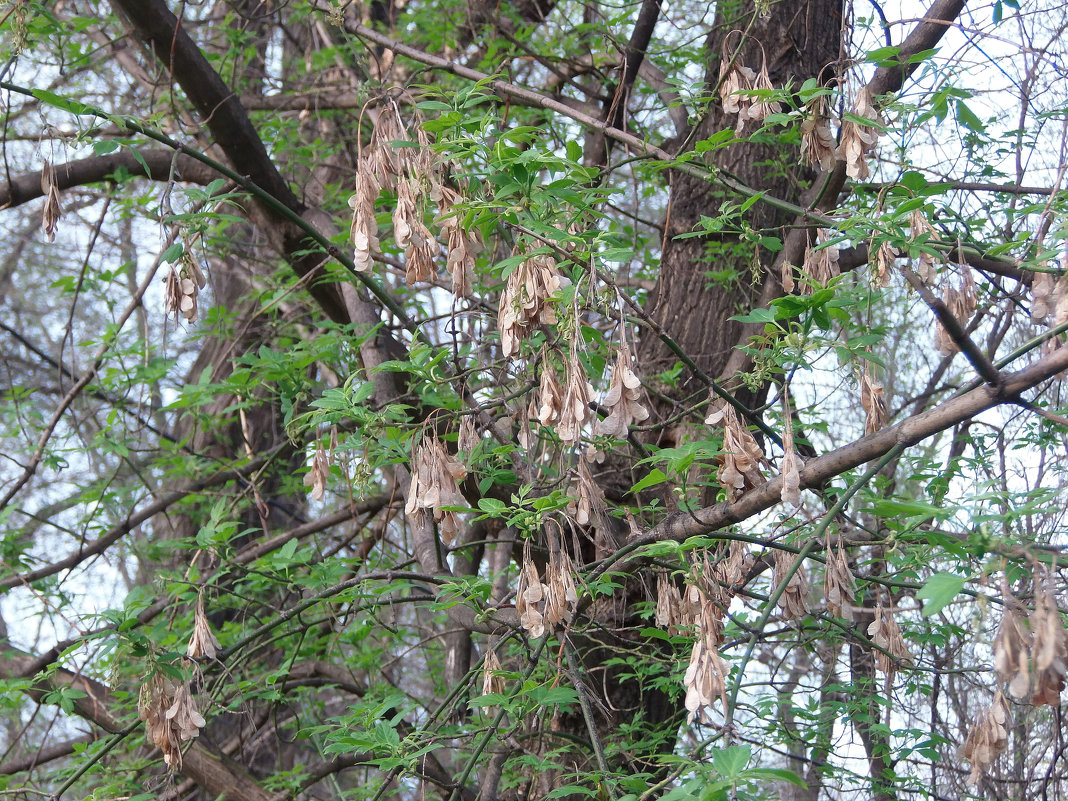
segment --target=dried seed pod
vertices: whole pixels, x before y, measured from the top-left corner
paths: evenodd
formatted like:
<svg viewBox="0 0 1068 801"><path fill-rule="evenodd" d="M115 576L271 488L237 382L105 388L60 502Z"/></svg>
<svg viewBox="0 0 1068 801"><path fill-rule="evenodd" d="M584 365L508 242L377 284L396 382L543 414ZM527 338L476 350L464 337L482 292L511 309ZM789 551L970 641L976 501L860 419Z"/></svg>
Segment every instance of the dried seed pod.
<svg viewBox="0 0 1068 801"><path fill-rule="evenodd" d="M785 589L779 597L778 605L783 611L783 616L788 620L796 620L804 618L808 613L808 582L807 575L803 562L788 580L787 575L796 558L792 553L776 549L774 560L773 583L777 588L786 583Z"/></svg>
<svg viewBox="0 0 1068 801"><path fill-rule="evenodd" d="M727 500L733 502L747 490L765 483L765 479L758 469L762 454L758 444L747 428L743 426L733 406L718 398L713 398L708 415L705 420L706 425L722 424L724 429L724 438L723 449L717 458L720 463L718 474L719 482L726 492Z"/></svg>
<svg viewBox="0 0 1068 801"><path fill-rule="evenodd" d="M463 199L459 192L439 182L434 182L429 197L438 204L438 215L436 220L446 240L446 266L451 276L453 294L458 298L473 298L473 282L475 258L481 247L477 232L468 232L463 229L460 215L455 208Z"/></svg>
<svg viewBox="0 0 1068 801"><path fill-rule="evenodd" d="M467 475L466 469L461 462L451 455L434 434L424 436L419 446L413 452L411 468L411 482L405 507L405 513L413 516L425 513L431 514L438 525L442 541L448 545L454 540L460 526L459 513L443 508L467 505L459 488L459 484Z"/></svg>
<svg viewBox="0 0 1068 801"><path fill-rule="evenodd" d="M913 661L898 625L891 610L886 610L881 603L875 608L875 617L867 631L874 645L881 649L876 651L876 667L885 674L888 685L891 681L900 664L912 665Z"/></svg>
<svg viewBox="0 0 1068 801"><path fill-rule="evenodd" d="M566 372L564 393L561 403L560 417L556 430L563 443L577 443L581 436L581 429L593 414L590 408L593 396L593 389L586 378L586 374L578 357L577 340L572 340L569 357L566 363Z"/></svg>
<svg viewBox="0 0 1068 801"><path fill-rule="evenodd" d="M866 124L847 119L843 121L841 142L838 149L837 159L845 162L847 175L856 180L865 181L871 176L866 157L874 148L878 140L878 131L875 125ZM851 114L877 124L881 121L878 113L874 108L872 95L867 88L863 86L857 94Z"/></svg>
<svg viewBox="0 0 1068 801"><path fill-rule="evenodd" d="M1008 743L1008 734L1012 721L1009 703L998 690L990 707L981 714L969 730L966 740L959 753L972 764L968 780L969 786L977 786L980 780L1001 753L1005 751Z"/></svg>
<svg viewBox="0 0 1068 801"><path fill-rule="evenodd" d="M708 714L704 711L720 699L725 714L727 709L726 692L726 683L729 673L729 668L718 652L718 643L721 637L720 631L719 612L711 602L706 602L700 611L697 622L697 634L683 682L686 689L685 706L689 713L688 721L692 722L699 717L703 718Z"/></svg>
<svg viewBox="0 0 1068 801"><path fill-rule="evenodd" d="M801 507L800 477L801 461L795 449L793 436L792 419L787 392L784 387L783 398L783 445L784 453L781 464L782 488L780 495L781 502L790 504L796 507Z"/></svg>
<svg viewBox="0 0 1068 801"><path fill-rule="evenodd" d="M609 408L609 414L605 419L594 422L594 434L608 435L620 439L626 439L630 424L644 422L649 416L649 411L641 404L641 382L633 368L633 357L625 335L625 328L621 327L621 339L617 352L616 364L603 405Z"/></svg>
<svg viewBox="0 0 1068 801"><path fill-rule="evenodd" d="M309 497L313 500L321 500L325 493L325 487L329 474L331 459L328 453L321 443L317 441L311 465L303 480L304 485L312 488Z"/></svg>
<svg viewBox="0 0 1068 801"><path fill-rule="evenodd" d="M806 248L802 271L811 279L811 283L805 283L801 290L803 294L811 294L813 289L812 283L826 287L832 280L840 275L839 260L839 250L836 244L825 245L830 239L829 233L824 229L817 229L817 245Z"/></svg>
<svg viewBox="0 0 1068 801"><path fill-rule="evenodd" d="M54 167L50 161L44 159L41 175L41 187L45 200L42 210L42 228L45 232L50 242L54 241L58 223L62 214L59 191Z"/></svg>
<svg viewBox="0 0 1068 801"><path fill-rule="evenodd" d="M681 593L667 573L659 572L657 581L656 620L657 625L666 630L672 635L678 634L678 626L685 624L685 618Z"/></svg>
<svg viewBox="0 0 1068 801"><path fill-rule="evenodd" d="M197 660L202 659L215 659L219 644L212 631L206 616L203 601L203 591L198 596L194 616L194 627L187 649L187 656L191 659Z"/></svg>
<svg viewBox="0 0 1068 801"><path fill-rule="evenodd" d="M574 579L574 569L570 558L563 547L550 548L550 555L546 570L544 613L544 621L552 630L561 624L569 624L577 608L578 598L577 589Z"/></svg>
<svg viewBox="0 0 1068 801"><path fill-rule="evenodd" d="M373 263L372 253L381 250L374 207L381 188L378 179L362 159L357 171L355 182L355 193L348 199L348 204L353 211L353 216L350 228L350 237L354 247L354 265L358 271L366 272L371 270Z"/></svg>
<svg viewBox="0 0 1068 801"><path fill-rule="evenodd" d="M882 429L887 423L888 413L883 386L874 381L870 372L870 366L866 363L860 377L861 401L866 416L865 427L865 434L871 434Z"/></svg>
<svg viewBox="0 0 1068 801"><path fill-rule="evenodd" d="M888 242L883 242L875 251L874 256L871 260L872 273L871 280L873 285L883 288L889 287L897 253Z"/></svg>
<svg viewBox="0 0 1068 801"><path fill-rule="evenodd" d="M853 607L855 599L855 582L847 561L844 550L839 542L839 547L832 547L828 534L826 549L827 558L825 570L825 580L824 589L826 605L830 613L849 620L853 620Z"/></svg>
<svg viewBox="0 0 1068 801"><path fill-rule="evenodd" d="M505 678L498 673L503 669L494 649L491 649L487 651L483 667L483 686L482 695L501 694L506 690Z"/></svg>
<svg viewBox="0 0 1068 801"><path fill-rule="evenodd" d="M1068 656L1068 640L1054 596L1049 586L1049 578L1047 574L1040 578L1036 575L1034 581L1036 587L1035 608L1028 619L1033 638L1031 650L1033 677L1033 692L1031 703L1037 706L1048 704L1055 707L1059 706L1061 692L1065 686L1066 663Z"/></svg>
<svg viewBox="0 0 1068 801"><path fill-rule="evenodd" d="M510 275L500 299L498 317L503 356L509 357L518 353L519 345L537 325L556 323L556 317L550 301L556 292L571 282L559 273L554 260L546 255L537 255L522 262Z"/></svg>
<svg viewBox="0 0 1068 801"><path fill-rule="evenodd" d="M813 167L817 167L826 173L834 168L837 146L828 115L826 95L821 95L814 98L806 105L805 116L801 124L801 157Z"/></svg>
<svg viewBox="0 0 1068 801"><path fill-rule="evenodd" d="M581 526L593 526L599 529L603 527L607 507L603 492L600 487L593 479L585 459L579 459L575 479L572 486L572 499L567 508L567 512L572 516L577 524Z"/></svg>
<svg viewBox="0 0 1068 801"><path fill-rule="evenodd" d="M534 638L539 638L545 634L544 603L549 589L547 585L543 584L530 556L529 540L525 545L516 596L516 609L522 627Z"/></svg>

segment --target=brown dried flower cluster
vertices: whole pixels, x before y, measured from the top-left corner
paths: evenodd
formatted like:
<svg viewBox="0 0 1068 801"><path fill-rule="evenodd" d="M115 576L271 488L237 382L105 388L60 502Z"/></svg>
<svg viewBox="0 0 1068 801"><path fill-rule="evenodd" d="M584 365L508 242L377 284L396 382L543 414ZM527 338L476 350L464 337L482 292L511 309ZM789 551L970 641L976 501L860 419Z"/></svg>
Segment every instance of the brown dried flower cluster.
<svg viewBox="0 0 1068 801"><path fill-rule="evenodd" d="M792 416L790 410L787 391L783 391L783 445L784 453L781 464L782 486L780 498L783 502L797 507L801 507L800 477L801 461L794 445Z"/></svg>
<svg viewBox="0 0 1068 801"><path fill-rule="evenodd" d="M198 293L206 284L206 278L196 261L190 254L184 253L177 268L173 264L164 279L165 289L165 315L174 314L176 324L180 313L188 323L196 322L198 314Z"/></svg>
<svg viewBox="0 0 1068 801"><path fill-rule="evenodd" d="M459 484L468 475L465 466L450 454L435 434L425 434L412 456L411 483L405 508L405 513L412 516L429 513L438 525L442 541L447 545L453 541L460 528L459 514L443 507L467 505L459 489Z"/></svg>
<svg viewBox="0 0 1068 801"><path fill-rule="evenodd" d="M717 650L722 638L721 613L713 602L706 600L702 605L696 620L697 633L683 681L686 691L685 706L689 713L688 720L692 723L697 717L705 718L707 708L712 706L718 698L721 702L725 714L727 709L726 686L729 668Z"/></svg>
<svg viewBox="0 0 1068 801"><path fill-rule="evenodd" d="M1011 725L1011 712L1007 701L999 690L995 695L991 706L980 715L969 731L965 742L959 753L971 763L968 785L977 786L982 776L1006 748L1008 743L1008 732Z"/></svg>
<svg viewBox="0 0 1068 801"><path fill-rule="evenodd" d="M869 363L865 365L860 377L861 399L862 407L866 414L865 429L865 435L874 433L885 427L888 419L888 411L883 386L872 379Z"/></svg>
<svg viewBox="0 0 1068 801"><path fill-rule="evenodd" d="M866 124L847 119L843 121L841 141L838 151L838 159L845 162L847 175L856 180L866 180L871 176L866 157L874 148L878 140L878 131L876 125ZM853 116L878 124L880 120L879 113L874 109L872 95L865 86L857 94L852 111Z"/></svg>
<svg viewBox="0 0 1068 801"><path fill-rule="evenodd" d="M212 631L206 616L203 599L203 594L199 594L197 601L194 616L194 628L188 644L186 654L189 659L196 660L205 659L210 660L215 659L219 646L217 639Z"/></svg>
<svg viewBox="0 0 1068 801"><path fill-rule="evenodd" d="M516 608L522 626L534 639L543 636L547 627L552 630L561 624L570 623L577 608L578 596L574 578L574 570L571 560L564 549L556 545L550 548L550 556L546 571L546 582L542 582L531 559L528 542L525 546L516 597Z"/></svg>
<svg viewBox="0 0 1068 801"><path fill-rule="evenodd" d="M649 411L641 402L641 381L633 369L633 358L623 330L617 352L616 364L611 378L608 391L603 401L603 405L609 408L609 415L603 420L598 420L594 425L594 434L608 435L620 439L626 439L631 424L645 421L649 416Z"/></svg>
<svg viewBox="0 0 1068 801"><path fill-rule="evenodd" d="M571 500L566 511L572 516L577 524L581 526L587 526L592 525L599 529L603 524L604 518L607 512L607 506L603 492L599 484L594 481L587 464L587 460L580 458L572 488Z"/></svg>
<svg viewBox="0 0 1068 801"><path fill-rule="evenodd" d="M833 547L828 534L825 552L827 556L824 579L824 592L827 609L830 613L848 620L853 620L853 608L855 600L855 583L854 578L845 555L845 550L839 541L838 547Z"/></svg>
<svg viewBox="0 0 1068 801"><path fill-rule="evenodd" d="M813 167L817 167L825 172L832 171L835 165L837 145L828 114L828 99L826 95L819 95L811 100L806 106L804 119L801 123L801 157Z"/></svg>
<svg viewBox="0 0 1068 801"><path fill-rule="evenodd" d="M793 553L781 550L776 550L774 560L773 583L777 588L786 583L785 589L779 597L778 604L783 611L784 618L788 620L795 620L803 618L808 614L808 595L809 585L806 571L803 562L789 579L787 575L797 557Z"/></svg>
<svg viewBox="0 0 1068 801"><path fill-rule="evenodd" d="M883 242L875 251L870 260L872 269L871 276L872 285L882 288L889 287L897 254L894 248L887 242Z"/></svg>
<svg viewBox="0 0 1068 801"><path fill-rule="evenodd" d="M943 301L946 307L964 328L977 308L977 291L971 268L966 265L961 265L962 275L960 287L956 288L947 283L943 291ZM944 355L950 355L958 351L959 347L953 340L941 323L935 322L936 327L934 340L936 349Z"/></svg>
<svg viewBox="0 0 1068 801"><path fill-rule="evenodd" d="M486 653L483 668L483 682L482 695L500 694L504 692L506 687L505 678L498 673L503 669L495 650L489 649Z"/></svg>
<svg viewBox="0 0 1068 801"><path fill-rule="evenodd" d="M940 238L937 231L926 218L920 208L910 212L910 238L913 243L938 242ZM924 250L921 254L915 268L918 276L925 284L933 285L937 277L935 255Z"/></svg>
<svg viewBox="0 0 1068 801"><path fill-rule="evenodd" d="M709 413L705 420L706 425L722 425L724 430L723 450L718 457L720 467L717 475L719 482L724 489L729 502L733 502L746 491L766 482L758 467L763 455L759 446L747 427L743 426L734 407L717 397L711 403Z"/></svg>
<svg viewBox="0 0 1068 801"><path fill-rule="evenodd" d="M446 240L446 266L452 280L452 289L455 297L468 298L473 296L473 281L475 258L481 247L477 233L465 231L461 224L461 218L456 208L463 198L460 192L442 183L434 183L429 196L438 206L438 215L436 221Z"/></svg>
<svg viewBox="0 0 1068 801"><path fill-rule="evenodd" d="M557 318L550 301L561 288L570 284L570 280L561 275L557 269L555 260L546 255L537 255L523 261L509 276L499 303L498 324L504 357L510 357L518 353L520 344L538 325L555 323Z"/></svg>
<svg viewBox="0 0 1068 801"><path fill-rule="evenodd" d="M875 608L875 616L867 631L874 645L880 650L876 650L876 665L880 672L884 673L888 684L892 682L893 677L900 664L911 665L913 661L898 625L891 610L886 610L881 603Z"/></svg>
<svg viewBox="0 0 1068 801"><path fill-rule="evenodd" d="M582 428L593 415L590 405L593 399L593 389L587 380L586 375L578 356L577 337L572 339L569 357L565 364L566 368L564 390L561 402L559 419L556 425L557 433L563 443L574 443L579 441Z"/></svg>
<svg viewBox="0 0 1068 801"><path fill-rule="evenodd" d="M152 678L141 687L138 704L139 718L146 723L146 740L160 749L167 765L173 770L180 770L182 765L181 744L198 736L199 730L205 726L205 719L200 715L187 682L177 684L156 672Z"/></svg>
<svg viewBox="0 0 1068 801"><path fill-rule="evenodd" d="M360 154L355 181L355 191L348 201L353 213L350 233L354 248L354 264L359 271L370 271L373 261L372 254L380 249L375 209L377 198L383 189L394 192L396 201L392 215L394 241L404 252L406 282L409 286L432 280L436 273L435 261L442 248L426 224L424 212L428 199L438 205L437 221L447 241L447 267L452 277L454 293L459 297L470 297L475 255L478 250L478 239L463 230L455 207L463 199L458 191L447 185L447 167L439 162L422 127L416 125L414 138L408 133L396 104L391 104L381 110L369 143ZM398 142L414 142L414 146L398 146Z"/></svg>
<svg viewBox="0 0 1068 801"><path fill-rule="evenodd" d="M329 455L321 442L317 441L311 465L303 480L304 486L311 487L310 498L317 501L323 498L329 473L331 460Z"/></svg>
<svg viewBox="0 0 1068 801"><path fill-rule="evenodd" d="M42 227L50 242L54 241L58 223L62 214L59 189L56 180L55 169L50 161L44 160L41 172L41 187L45 200L42 210Z"/></svg>
<svg viewBox="0 0 1068 801"><path fill-rule="evenodd" d="M1047 704L1055 707L1059 706L1061 692L1065 685L1066 663L1068 656L1068 640L1054 596L1049 586L1049 580L1047 575L1043 580L1036 579L1035 609L1028 618L1032 636L1031 648L1032 668L1032 694L1031 703L1037 706Z"/></svg>
<svg viewBox="0 0 1068 801"><path fill-rule="evenodd" d="M741 136L747 122L760 123L769 116L780 111L781 104L755 96L755 92L774 90L764 62L759 73L724 56L721 60L720 69L720 89L723 111L728 114L737 114L736 135Z"/></svg>
<svg viewBox="0 0 1068 801"><path fill-rule="evenodd" d="M802 267L803 271L813 282L802 285L802 294L811 294L814 288L812 283L826 287L832 280L840 275L839 260L839 250L837 245L826 245L830 238L829 233L823 229L818 229L816 245L807 247Z"/></svg>
<svg viewBox="0 0 1068 801"><path fill-rule="evenodd" d="M657 625L673 636L679 634L679 627L687 623L683 609L683 601L681 592L666 572L659 572L657 582L657 593L655 619Z"/></svg>

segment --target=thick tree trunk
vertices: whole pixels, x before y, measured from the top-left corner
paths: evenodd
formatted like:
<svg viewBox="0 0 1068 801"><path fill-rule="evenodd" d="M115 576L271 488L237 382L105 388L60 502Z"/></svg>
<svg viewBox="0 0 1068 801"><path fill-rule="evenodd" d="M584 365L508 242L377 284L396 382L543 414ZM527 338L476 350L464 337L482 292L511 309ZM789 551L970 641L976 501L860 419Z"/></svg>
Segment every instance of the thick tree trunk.
<svg viewBox="0 0 1068 801"><path fill-rule="evenodd" d="M761 294L764 282L780 280L766 271L775 254L742 241L736 236L676 238L693 231L703 217L716 217L724 200L739 202L743 199L708 181L682 173L673 173L660 274L647 307L652 316L708 376L719 377L742 330L730 317L748 310ZM710 91L718 85L720 55L730 58L742 43L734 63L759 71L764 57L773 86L797 85L809 77L833 78L841 47L842 0L811 0L799 4L773 5L769 16L753 19L754 8L751 4L722 3L707 42L706 82ZM783 199L796 200L815 174L798 164L799 154L775 144L742 142L714 151L714 164L745 183ZM677 358L657 337L645 336L639 361L646 375L654 375L673 366ZM747 222L753 229L781 238L787 216L759 202L748 211ZM694 139L699 140L736 125L736 116L724 114L718 94L707 116L699 123ZM701 386L688 378L674 396L678 397ZM749 30L744 40L739 31Z"/></svg>

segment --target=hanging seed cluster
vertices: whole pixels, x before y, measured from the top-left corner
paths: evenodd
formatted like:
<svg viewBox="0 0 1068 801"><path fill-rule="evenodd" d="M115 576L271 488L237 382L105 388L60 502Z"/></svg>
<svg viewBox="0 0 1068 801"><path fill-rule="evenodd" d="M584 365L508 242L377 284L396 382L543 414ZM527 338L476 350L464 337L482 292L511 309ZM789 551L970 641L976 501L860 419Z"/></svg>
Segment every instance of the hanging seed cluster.
<svg viewBox="0 0 1068 801"><path fill-rule="evenodd" d="M165 764L173 771L181 770L183 745L198 736L206 721L199 711L193 694L191 682L179 682L157 671L140 688L137 708L139 719L145 723L146 741L161 750ZM197 660L215 659L219 646L206 617L202 594L197 601L194 616L194 627L186 649L187 665L193 666Z"/></svg>
<svg viewBox="0 0 1068 801"><path fill-rule="evenodd" d="M428 513L438 525L441 537L445 544L451 544L460 529L459 513L443 508L453 506L466 506L458 484L466 478L467 470L461 462L451 455L435 434L424 435L419 445L415 450L411 462L411 482L404 512L412 517Z"/></svg>
<svg viewBox="0 0 1068 801"><path fill-rule="evenodd" d="M392 214L392 232L395 243L404 253L405 279L408 286L432 281L438 272L436 262L442 248L425 221L428 202L436 203L438 211L436 223L446 242L446 267L452 278L453 293L458 297L471 297L474 261L480 247L477 235L462 229L457 208L462 200L461 192L449 185L449 166L438 159L423 128L416 124L414 138L408 131L396 105L391 103L379 111L377 122L368 145L362 149L357 166L354 191L348 202L353 213L350 231L356 270L371 271L376 253L381 249L375 207L382 190L394 193L395 202Z"/></svg>

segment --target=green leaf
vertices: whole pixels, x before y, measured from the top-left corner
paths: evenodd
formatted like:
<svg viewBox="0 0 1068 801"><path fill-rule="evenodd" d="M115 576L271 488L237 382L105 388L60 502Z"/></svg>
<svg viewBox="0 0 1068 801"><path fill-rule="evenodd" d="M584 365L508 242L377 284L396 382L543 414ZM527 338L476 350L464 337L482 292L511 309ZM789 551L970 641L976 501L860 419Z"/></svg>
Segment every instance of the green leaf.
<svg viewBox="0 0 1068 801"><path fill-rule="evenodd" d="M921 614L925 618L937 613L947 605L959 594L965 583L966 579L951 573L936 573L927 580L921 589L917 591L916 597L926 601Z"/></svg>
<svg viewBox="0 0 1068 801"><path fill-rule="evenodd" d="M647 488L664 482L668 480L668 476L657 468L653 468L646 476L635 484L631 489L632 493L636 493Z"/></svg>
<svg viewBox="0 0 1068 801"><path fill-rule="evenodd" d="M790 770L785 769L765 768L754 768L744 771L743 775L745 779L760 780L769 780L784 781L799 787L807 789L807 786L800 776Z"/></svg>
<svg viewBox="0 0 1068 801"><path fill-rule="evenodd" d="M749 745L742 744L712 751L712 764L716 771L725 778L730 779L738 778L749 762L751 757L751 749Z"/></svg>

